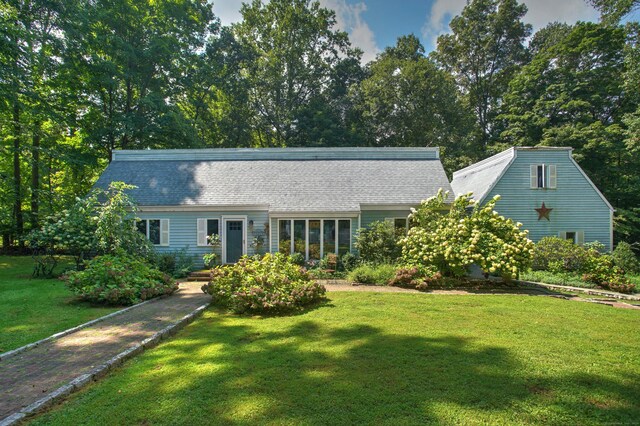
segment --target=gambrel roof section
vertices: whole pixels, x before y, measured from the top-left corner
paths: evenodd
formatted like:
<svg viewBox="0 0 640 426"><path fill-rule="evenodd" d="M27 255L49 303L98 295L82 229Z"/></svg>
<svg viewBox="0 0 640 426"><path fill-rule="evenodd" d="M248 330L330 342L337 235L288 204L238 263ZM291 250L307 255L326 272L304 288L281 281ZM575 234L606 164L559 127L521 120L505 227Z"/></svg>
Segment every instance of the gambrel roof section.
<svg viewBox="0 0 640 426"><path fill-rule="evenodd" d="M115 151L112 161L96 183L96 187L104 187L113 181L122 181L138 187L130 193L140 206L221 206L241 208L251 206L267 209L271 212L359 212L362 205L391 205L414 206L437 193L438 189L450 190L450 185L440 161L438 148L265 148L261 149L215 149Z"/></svg>
<svg viewBox="0 0 640 426"><path fill-rule="evenodd" d="M456 195L472 192L475 198L478 202L483 203L487 196L504 175L517 157L519 151L566 151L570 161L581 174L585 180L608 207L611 211L615 210L600 191L573 158L572 154L573 148L567 147L512 147L491 157L454 172L451 186Z"/></svg>

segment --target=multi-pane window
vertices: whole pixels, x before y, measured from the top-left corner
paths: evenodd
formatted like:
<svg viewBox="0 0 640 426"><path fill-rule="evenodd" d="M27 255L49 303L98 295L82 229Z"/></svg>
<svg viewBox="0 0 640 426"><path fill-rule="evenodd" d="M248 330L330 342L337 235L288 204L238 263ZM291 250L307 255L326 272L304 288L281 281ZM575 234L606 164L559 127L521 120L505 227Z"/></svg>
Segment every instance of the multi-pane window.
<svg viewBox="0 0 640 426"><path fill-rule="evenodd" d="M220 228L219 219L215 218L197 218L197 246L205 246L210 245L209 237L213 235L220 235Z"/></svg>
<svg viewBox="0 0 640 426"><path fill-rule="evenodd" d="M287 254L296 253L300 253L304 255L306 259L319 259L329 253L334 253L340 255L344 254L350 251L351 243L351 219L281 219L278 223L279 227L278 236L278 251Z"/></svg>
<svg viewBox="0 0 640 426"><path fill-rule="evenodd" d="M557 174L556 165L535 164L530 166L530 187L533 189L543 189L541 188L555 189L557 185Z"/></svg>
<svg viewBox="0 0 640 426"><path fill-rule="evenodd" d="M168 245L169 235L169 219L143 219L137 221L136 225L137 229L147 237L152 244L157 245Z"/></svg>

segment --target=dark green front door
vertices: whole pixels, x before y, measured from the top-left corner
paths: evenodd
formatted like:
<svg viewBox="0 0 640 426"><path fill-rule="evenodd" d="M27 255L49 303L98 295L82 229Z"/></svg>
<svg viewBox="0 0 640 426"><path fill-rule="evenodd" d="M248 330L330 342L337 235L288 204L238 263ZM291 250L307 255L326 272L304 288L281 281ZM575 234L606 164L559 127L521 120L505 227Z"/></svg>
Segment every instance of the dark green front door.
<svg viewBox="0 0 640 426"><path fill-rule="evenodd" d="M234 263L238 261L243 254L243 220L228 220L226 223L226 263Z"/></svg>

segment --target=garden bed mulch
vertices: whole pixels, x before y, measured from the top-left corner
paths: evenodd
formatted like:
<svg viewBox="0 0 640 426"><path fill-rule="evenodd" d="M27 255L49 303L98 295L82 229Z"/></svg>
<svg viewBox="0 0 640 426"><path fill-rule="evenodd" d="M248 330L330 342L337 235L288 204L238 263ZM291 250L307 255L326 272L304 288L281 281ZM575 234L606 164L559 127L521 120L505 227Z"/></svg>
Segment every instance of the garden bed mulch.
<svg viewBox="0 0 640 426"><path fill-rule="evenodd" d="M601 304L617 308L628 309L635 309L640 310L639 305L622 302L617 300L586 298L562 293L543 288L511 286L481 287L469 287L453 289L437 289L425 291L389 286L385 286L351 283L345 280L318 280L318 282L326 287L327 291L360 292L403 293L415 293L449 295L525 295L555 297L570 301L587 302Z"/></svg>

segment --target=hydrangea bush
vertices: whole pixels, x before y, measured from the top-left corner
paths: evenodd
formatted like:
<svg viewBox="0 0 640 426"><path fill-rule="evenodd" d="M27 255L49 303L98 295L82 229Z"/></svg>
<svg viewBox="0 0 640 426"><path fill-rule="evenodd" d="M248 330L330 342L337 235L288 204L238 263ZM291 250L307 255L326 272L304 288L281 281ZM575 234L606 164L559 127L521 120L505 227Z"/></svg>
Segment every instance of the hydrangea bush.
<svg viewBox="0 0 640 426"><path fill-rule="evenodd" d="M158 296L173 293L178 287L175 281L168 275L140 260L122 253L115 255L106 255L96 257L87 263L84 271L73 271L63 278L69 288L83 299L91 302L115 305L131 305Z"/></svg>
<svg viewBox="0 0 640 426"><path fill-rule="evenodd" d="M237 313L252 312L282 312L294 310L318 301L324 297L326 291L324 286L320 285L313 281L305 268L293 263L288 255L280 253L271 254L267 253L262 258L244 256L236 264L217 267L211 271L211 281L203 286L202 290L212 296L212 304L225 307Z"/></svg>
<svg viewBox="0 0 640 426"><path fill-rule="evenodd" d="M409 230L406 237L401 240L403 261L409 266L431 267L447 276L461 277L466 275L468 267L475 263L486 273L502 276L506 280L516 278L520 272L529 268L534 245L527 237L527 232L520 229L522 225L499 215L495 210L495 205L499 199L498 195L482 206L473 201L471 193L457 197L450 207L445 203L449 193L440 190L437 195L422 202L418 209L413 210L410 219L413 225Z"/></svg>

